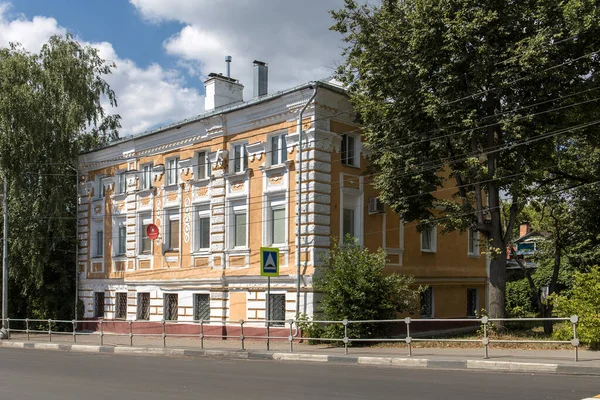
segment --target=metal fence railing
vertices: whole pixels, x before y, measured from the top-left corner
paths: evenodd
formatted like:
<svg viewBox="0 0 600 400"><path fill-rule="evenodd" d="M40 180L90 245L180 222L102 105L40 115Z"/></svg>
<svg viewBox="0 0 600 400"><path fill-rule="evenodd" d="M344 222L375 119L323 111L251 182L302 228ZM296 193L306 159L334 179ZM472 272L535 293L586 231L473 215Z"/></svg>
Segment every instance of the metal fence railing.
<svg viewBox="0 0 600 400"><path fill-rule="evenodd" d="M172 320L149 321L145 320L70 320L34 319L9 319L3 320L9 340L11 333L25 333L29 342L32 334L46 335L51 343L53 335L72 335L73 343L77 343L77 336L97 336L100 345L104 345L104 336L129 337L129 346L134 346L134 337L157 337L162 339L162 346L167 348L167 338L197 338L200 342L200 348L204 349L206 339L236 339L240 341L242 350L246 349L245 343L246 339L265 340L267 350L270 350L270 342L273 340L289 342L289 351L294 352L294 343L301 340L338 343L343 344L345 354L349 354L349 344L356 342L394 342L407 344L408 356L413 356L413 343L422 342L432 342L437 343L452 342L480 344L484 351L484 359L489 358L489 345L496 343L510 343L517 344L540 343L569 345L573 347L575 361L579 360L578 354L580 343L577 334L578 316L574 315L568 318L490 318L486 316L478 318L430 319L414 319L410 318L387 320L374 320L310 321L309 324L324 325L340 325L341 337L309 337L301 335L300 326L308 321L291 320L253 321L241 320L237 321L209 320L184 321ZM497 339L490 336L490 329L494 323L546 322L565 322L572 325L573 335L571 340ZM461 338L419 337L423 335L411 335L411 324L433 324L442 324L455 323L469 326L474 329L479 328L481 338ZM361 324L378 324L399 325L405 329L403 334L391 337L365 338L352 337L349 333L349 327ZM104 329L110 323L110 329ZM272 335L273 329L276 334Z"/></svg>

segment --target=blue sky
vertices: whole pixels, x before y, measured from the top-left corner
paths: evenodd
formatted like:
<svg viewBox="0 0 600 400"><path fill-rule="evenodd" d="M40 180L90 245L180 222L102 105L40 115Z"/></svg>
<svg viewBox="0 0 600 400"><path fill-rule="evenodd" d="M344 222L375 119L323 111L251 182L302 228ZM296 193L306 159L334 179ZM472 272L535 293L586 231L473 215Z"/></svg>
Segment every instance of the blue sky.
<svg viewBox="0 0 600 400"><path fill-rule="evenodd" d="M233 55L232 75L245 85L244 97L249 100L252 90L252 61L256 59L269 63L269 92L285 89L301 83L330 76L339 59L342 44L337 33L329 31L331 20L328 11L343 6L343 0L306 0L299 2L279 0L130 0L0 0L0 47L11 41L21 42L29 51L37 51L51 34L73 33L82 43L97 47L102 57L113 60L118 67L107 79L115 91L119 100L119 108L111 111L122 115L122 136L143 132L154 127L200 114L203 110L203 79L211 72L225 72L224 56Z"/></svg>

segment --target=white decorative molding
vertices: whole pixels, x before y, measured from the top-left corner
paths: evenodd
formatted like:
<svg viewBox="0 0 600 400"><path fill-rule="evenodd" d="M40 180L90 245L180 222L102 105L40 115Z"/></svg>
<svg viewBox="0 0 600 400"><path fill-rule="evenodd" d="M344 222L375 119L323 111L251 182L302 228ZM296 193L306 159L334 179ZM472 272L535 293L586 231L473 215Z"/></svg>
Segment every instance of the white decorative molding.
<svg viewBox="0 0 600 400"><path fill-rule="evenodd" d="M187 158L189 159L181 160L179 163L179 165L181 169L181 171L185 173L186 175L190 173L190 172L193 167L193 163L194 159L192 158Z"/></svg>
<svg viewBox="0 0 600 400"><path fill-rule="evenodd" d="M245 147L248 153L250 161L254 161L256 159L261 160L263 155L266 153L266 142L258 142L250 144L249 144Z"/></svg>
<svg viewBox="0 0 600 400"><path fill-rule="evenodd" d="M217 170L222 168L225 163L227 162L229 153L227 149L220 149L215 152L210 153L208 157L211 164L212 168L213 169Z"/></svg>
<svg viewBox="0 0 600 400"><path fill-rule="evenodd" d="M116 181L115 177L106 177L102 178L102 184L103 184L105 189L114 188Z"/></svg>
<svg viewBox="0 0 600 400"><path fill-rule="evenodd" d="M155 182L161 179L165 172L165 168L164 164L158 164L153 166L152 171L152 181Z"/></svg>

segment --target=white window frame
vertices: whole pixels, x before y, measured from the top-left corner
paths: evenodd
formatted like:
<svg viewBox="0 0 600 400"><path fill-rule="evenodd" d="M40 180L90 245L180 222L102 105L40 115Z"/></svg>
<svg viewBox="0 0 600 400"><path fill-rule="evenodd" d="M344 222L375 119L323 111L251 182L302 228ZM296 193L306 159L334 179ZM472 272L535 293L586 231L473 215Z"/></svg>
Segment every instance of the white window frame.
<svg viewBox="0 0 600 400"><path fill-rule="evenodd" d="M126 174L125 172L121 172L117 174L116 175L115 190L115 194L118 195L126 194L127 190L127 179Z"/></svg>
<svg viewBox="0 0 600 400"><path fill-rule="evenodd" d="M280 134L273 135L268 138L269 142L268 141L269 162L271 166L284 165L288 158L287 149L287 133L278 133ZM272 146L274 141L276 142L276 146ZM285 160L282 159L285 158Z"/></svg>
<svg viewBox="0 0 600 400"><path fill-rule="evenodd" d="M361 246L363 244L364 232L363 213L364 209L363 202L363 195L358 193L348 193L344 191L340 208L340 243L343 244L345 239L344 228L344 212L346 209L354 211L353 235Z"/></svg>
<svg viewBox="0 0 600 400"><path fill-rule="evenodd" d="M195 159L196 163L196 179L206 179L210 177L212 172L211 165L209 158L209 150L201 150L196 153ZM205 172L201 173L201 169L203 167L204 171Z"/></svg>
<svg viewBox="0 0 600 400"><path fill-rule="evenodd" d="M115 217L113 225L113 255L116 257L124 257L127 252L127 232L126 217ZM121 228L123 228L125 233L124 238L124 252L120 252Z"/></svg>
<svg viewBox="0 0 600 400"><path fill-rule="evenodd" d="M211 213L210 204L206 203L195 206L194 213L194 218L193 249L194 252L205 252L210 251L211 241ZM208 243L208 247L200 247L200 236L199 232L200 226L200 220L204 218L208 218L209 222Z"/></svg>
<svg viewBox="0 0 600 400"><path fill-rule="evenodd" d="M166 224L165 231L165 243L164 241L166 251L180 251L181 245L181 223L180 212L179 208L170 208L165 210L165 218L164 220ZM178 231L179 239L178 247L171 247L171 237L172 233L171 230L171 221L175 220L179 221Z"/></svg>
<svg viewBox="0 0 600 400"><path fill-rule="evenodd" d="M245 201L243 202L231 202L229 208L229 218L228 229L229 233L228 237L229 241L228 246L231 249L248 249L248 237L249 221L248 208ZM236 246L236 229L237 229L235 225L236 221L236 214L246 214L245 233L245 244L242 246Z"/></svg>
<svg viewBox="0 0 600 400"><path fill-rule="evenodd" d="M152 187L153 165L152 163L146 163L141 166L141 174L140 189L142 190L146 190L151 188Z"/></svg>
<svg viewBox="0 0 600 400"><path fill-rule="evenodd" d="M420 233L420 246L421 252L430 253L436 253L437 251L437 227L435 226L428 226L430 227L425 227ZM425 248L424 245L424 233L426 229L431 231L431 239L430 248Z"/></svg>
<svg viewBox="0 0 600 400"><path fill-rule="evenodd" d="M105 191L103 179L104 179L104 175L102 174L98 174L95 178L95 191L96 189L95 198L97 199L101 199L105 197Z"/></svg>
<svg viewBox="0 0 600 400"><path fill-rule="evenodd" d="M247 142L240 142L231 144L230 151L230 173L241 173L245 172L248 168L248 152L247 148L248 144ZM236 161L236 157L235 150L237 146L241 146L241 152L240 150L239 161L240 168L238 171L235 166Z"/></svg>
<svg viewBox="0 0 600 400"><path fill-rule="evenodd" d="M340 158L341 164L348 166L356 167L360 167L360 136L356 134L351 134L347 133L341 135L342 141L340 145ZM348 156L348 149L351 149L352 153L352 157L351 160ZM346 150L346 156L344 156L344 147ZM350 139L352 139L352 144L350 147Z"/></svg>
<svg viewBox="0 0 600 400"><path fill-rule="evenodd" d="M93 229L92 246L93 251L92 258L104 258L104 233L105 233L103 225L103 221L99 221L93 221L92 224ZM99 243L98 237L102 237L101 243ZM101 252L98 252L98 249L101 249Z"/></svg>
<svg viewBox="0 0 600 400"><path fill-rule="evenodd" d="M174 157L170 157L166 159L165 166L165 186L174 186L180 184L180 174L181 170L180 163L180 159L179 155ZM170 164L174 162L174 169Z"/></svg>
<svg viewBox="0 0 600 400"><path fill-rule="evenodd" d="M468 256L472 257L476 257L480 256L480 232L470 227L467 232L468 233L467 252ZM471 249L472 246L472 251Z"/></svg>
<svg viewBox="0 0 600 400"><path fill-rule="evenodd" d="M153 241L149 239L150 241L150 252L143 252L143 240L148 236L145 228L143 227L153 223L152 216L150 213L140 213L138 216L138 247L137 245L138 250L138 254L143 255L152 255L154 246L153 245Z"/></svg>
<svg viewBox="0 0 600 400"><path fill-rule="evenodd" d="M284 247L288 245L288 226L289 222L287 204L285 197L281 196L271 198L267 198L266 233L266 245L276 247ZM277 238L274 237L274 227L273 211L284 210L284 216L283 220L284 228L284 234L281 241L276 242Z"/></svg>

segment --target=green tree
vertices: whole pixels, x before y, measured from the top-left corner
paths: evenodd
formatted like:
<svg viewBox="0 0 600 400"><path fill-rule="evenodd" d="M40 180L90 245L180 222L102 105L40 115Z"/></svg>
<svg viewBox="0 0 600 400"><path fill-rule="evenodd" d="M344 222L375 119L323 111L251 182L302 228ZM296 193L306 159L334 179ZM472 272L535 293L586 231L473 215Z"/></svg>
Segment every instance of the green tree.
<svg viewBox="0 0 600 400"><path fill-rule="evenodd" d="M579 316L578 330L578 335L582 343L586 344L595 349L600 349L600 267L596 266L587 273L576 272L575 277L575 282L573 287L569 293L554 297L553 302L556 308L558 315L562 317L569 317L573 315ZM572 338L572 329L570 325L565 325L564 330L556 333L561 339Z"/></svg>
<svg viewBox="0 0 600 400"><path fill-rule="evenodd" d="M598 131L600 110L597 106L598 38L600 34L600 4L589 0L543 1L473 0L384 0L380 6L360 5L354 0L346 0L344 9L332 12L335 22L333 29L341 33L346 44L344 63L339 67L338 77L348 88L352 102L365 128L366 145L370 151L376 185L383 200L406 219L439 224L443 231L475 229L485 236L492 259L490 268L489 309L491 317L503 317L505 312L506 254L517 216L525 201L551 183L563 189L572 187L564 173L571 166L557 158L576 142L587 143ZM456 187L452 199L436 197L436 190L442 183ZM502 193L510 204L507 219L502 218Z"/></svg>
<svg viewBox="0 0 600 400"><path fill-rule="evenodd" d="M414 281L411 277L394 274L383 274L386 263L386 254L381 248L373 254L366 248L360 246L355 238L347 236L343 246L338 245L336 240L326 265L315 278L314 289L324 294L318 306L325 320L374 320L395 319L396 313L415 309L418 303L420 290L412 288ZM366 324L352 324L348 326L349 335L354 338L365 338L384 333L385 325L376 323ZM338 325L333 325L325 332L331 337L343 337L343 328Z"/></svg>
<svg viewBox="0 0 600 400"><path fill-rule="evenodd" d="M30 53L16 43L0 50L0 172L9 185L7 193L9 200L9 315L14 318L28 316L71 319L74 315L75 249L77 237L76 228L76 166L79 152L97 146L117 137L120 116L108 115L103 108L103 103L116 107L116 96L104 79L114 66L100 58L96 49L82 46L70 36L63 37L53 36L38 54Z"/></svg>

